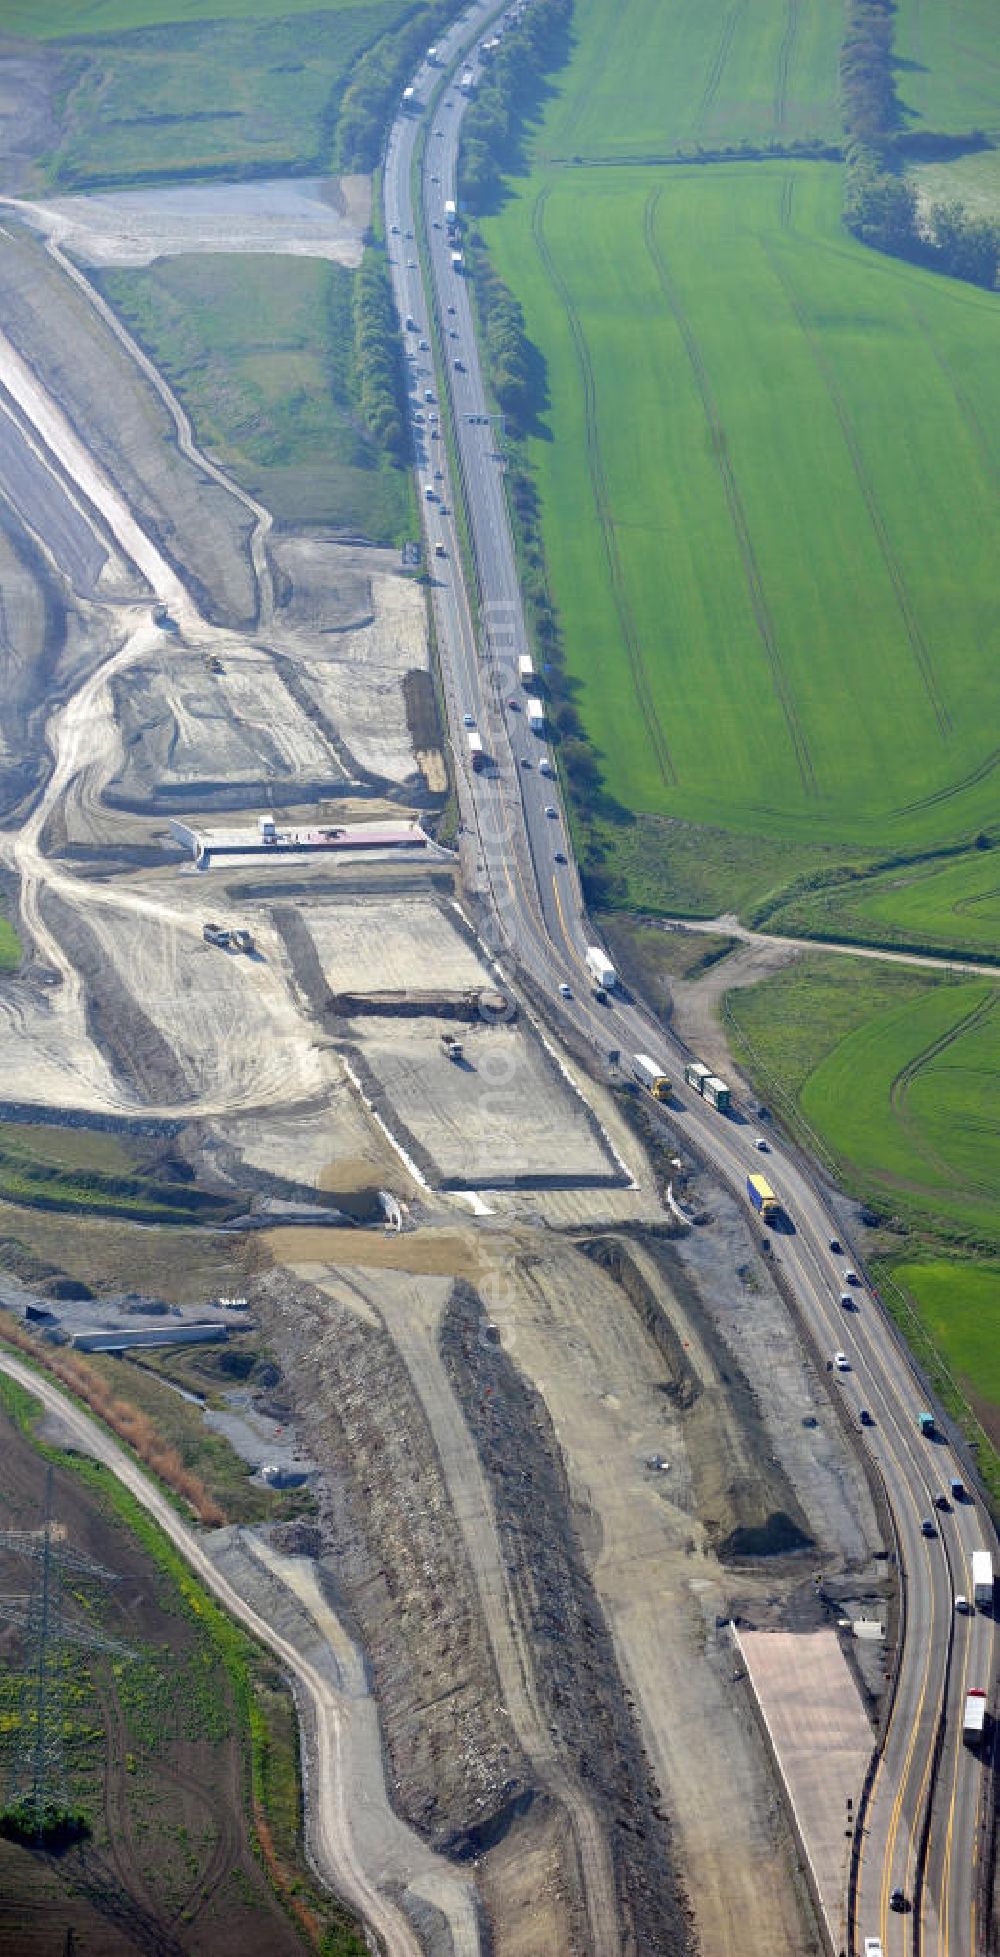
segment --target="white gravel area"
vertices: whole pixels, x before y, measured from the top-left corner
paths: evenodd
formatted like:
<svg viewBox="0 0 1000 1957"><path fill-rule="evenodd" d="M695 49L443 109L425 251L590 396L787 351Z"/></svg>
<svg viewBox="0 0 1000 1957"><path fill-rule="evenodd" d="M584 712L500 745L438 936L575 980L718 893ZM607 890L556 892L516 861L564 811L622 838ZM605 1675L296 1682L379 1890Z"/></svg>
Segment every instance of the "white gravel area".
<svg viewBox="0 0 1000 1957"><path fill-rule="evenodd" d="M612 1179L618 1168L588 1123L583 1107L522 1023L489 1026L482 1022L461 1028L465 1058L460 1065L449 1060L442 1049L441 1033L456 1030L454 1021L362 1017L351 1021L351 1037L386 1097L385 1118L399 1120L427 1153L442 1180L456 1187L487 1188L526 1176L548 1182Z"/></svg>
<svg viewBox="0 0 1000 1957"><path fill-rule="evenodd" d="M352 267L359 266L371 210L371 179L357 174L343 178L309 177L245 182L179 185L79 195L17 205L25 219L46 235L53 236L84 264L143 266L159 258L195 252L258 253L320 257Z"/></svg>
<svg viewBox="0 0 1000 1957"><path fill-rule="evenodd" d="M331 992L355 992L428 990L464 992L470 989L496 986L497 980L460 931L449 911L429 896L416 892L404 895L360 897L310 906L302 913Z"/></svg>

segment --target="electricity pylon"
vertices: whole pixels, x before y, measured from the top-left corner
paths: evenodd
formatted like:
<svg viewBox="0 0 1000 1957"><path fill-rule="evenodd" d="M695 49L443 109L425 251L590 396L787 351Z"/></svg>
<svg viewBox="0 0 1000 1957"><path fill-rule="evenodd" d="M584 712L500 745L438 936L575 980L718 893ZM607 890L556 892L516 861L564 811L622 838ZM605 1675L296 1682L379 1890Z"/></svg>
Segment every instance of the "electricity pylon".
<svg viewBox="0 0 1000 1957"><path fill-rule="evenodd" d="M103 1584L118 1583L119 1577L58 1538L52 1519L52 1468L48 1468L44 1522L41 1531L0 1531L0 1549L30 1559L35 1565L31 1591L27 1597L0 1597L0 1618L19 1626L24 1634L25 1655L17 1745L9 1780L8 1801L20 1807L41 1838L47 1814L67 1806L61 1664L62 1647L69 1644L126 1657L133 1655L127 1646L84 1624L64 1618L62 1607L63 1578L67 1575Z"/></svg>

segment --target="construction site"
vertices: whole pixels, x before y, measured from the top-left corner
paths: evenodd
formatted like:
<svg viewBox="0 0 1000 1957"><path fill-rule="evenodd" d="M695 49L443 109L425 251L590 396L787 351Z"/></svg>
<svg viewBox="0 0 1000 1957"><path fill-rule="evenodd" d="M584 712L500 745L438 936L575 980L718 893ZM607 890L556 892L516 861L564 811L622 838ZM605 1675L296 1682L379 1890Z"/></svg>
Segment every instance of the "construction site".
<svg viewBox="0 0 1000 1957"><path fill-rule="evenodd" d="M240 1293L250 1385L224 1373L233 1339L211 1339L212 1364L180 1337L155 1356L156 1390L185 1395L186 1434L213 1418L247 1478L265 1461L308 1462L309 1526L228 1512L176 1541L295 1682L311 1867L392 1949L441 1957L813 1950L819 1943L809 1887L730 1628L819 1630L870 1607L891 1631L882 1515L747 1212L706 1177L670 1115L640 1110L637 1089L563 1039L534 988L485 938L472 839L440 828L450 776L433 686L425 593L392 553L317 532L273 534L269 513L201 454L180 405L67 260L11 215L0 261L0 585L0 859L4 907L24 946L20 967L0 979L0 1070L5 1147L118 1146L217 1207L194 1229L33 1208L12 1181L0 1205L6 1305L46 1363L77 1331L36 1316L86 1284L86 1327L113 1348L129 1288L202 1324L215 1296ZM79 1910L102 1951L300 1948L298 1934L253 1859L236 1738L172 1730L161 1751L134 1743L135 1700L115 1672L95 1668L84 1715L107 1736L107 1775L82 1764L79 1787L102 1818L78 1858ZM74 1541L119 1573L106 1635L180 1666L192 1624L158 1614L156 1585L67 1472L58 1493ZM0 1845L0 1941L39 1953L69 1920L58 1876L26 1877L10 1844ZM25 1528L37 1458L7 1411L7 1526ZM885 1652L848 1655L873 1719L885 1684ZM149 1382L102 1341L125 1397Z"/></svg>

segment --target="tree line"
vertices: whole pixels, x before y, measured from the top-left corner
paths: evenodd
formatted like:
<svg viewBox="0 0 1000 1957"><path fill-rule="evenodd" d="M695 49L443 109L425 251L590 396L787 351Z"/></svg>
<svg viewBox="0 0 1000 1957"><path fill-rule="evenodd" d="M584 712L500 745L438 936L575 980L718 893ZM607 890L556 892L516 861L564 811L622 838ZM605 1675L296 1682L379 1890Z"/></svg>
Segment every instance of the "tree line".
<svg viewBox="0 0 1000 1957"><path fill-rule="evenodd" d="M460 170L464 203L471 212L482 213L494 208L501 192L503 174L522 162L521 147L528 120L539 102L545 73L562 64L568 51L568 29L574 0L534 0L517 26L506 34L481 78L478 93L463 120Z"/></svg>
<svg viewBox="0 0 1000 1957"><path fill-rule="evenodd" d="M522 305L491 265L476 231L466 241L466 263L476 294L487 375L512 441L505 478L529 634L545 677L549 726L558 748L561 777L575 816L585 891L596 900L609 897L594 818L630 819L606 792L599 757L589 742L574 699L574 682L566 670L558 617L549 585L544 549L540 499L522 443L546 402L544 361L528 336ZM522 143L527 123L540 94L544 75L567 59L572 0L536 0L516 30L506 37L464 119L460 179L463 205L476 214L497 207L504 173L524 166Z"/></svg>
<svg viewBox="0 0 1000 1957"><path fill-rule="evenodd" d="M971 213L958 199L942 200L922 210L916 190L904 173L906 156L915 150L927 154L949 154L989 145L981 132L971 131L967 139L939 138L927 131L910 138L904 130L893 75L892 22L895 0L851 0L847 30L841 56L841 84L845 123L848 137L844 216L847 226L864 244L994 290L1000 265L1000 222Z"/></svg>
<svg viewBox="0 0 1000 1957"><path fill-rule="evenodd" d="M354 370L360 413L366 429L379 446L398 461L407 453L403 406L398 323L387 266L376 248L368 247L353 281Z"/></svg>
<svg viewBox="0 0 1000 1957"><path fill-rule="evenodd" d="M338 166L343 173L373 171L379 163L385 132L397 100L429 44L459 10L458 0L434 0L434 4L422 4L412 8L408 16L370 46L353 67L351 79L341 99L338 123Z"/></svg>

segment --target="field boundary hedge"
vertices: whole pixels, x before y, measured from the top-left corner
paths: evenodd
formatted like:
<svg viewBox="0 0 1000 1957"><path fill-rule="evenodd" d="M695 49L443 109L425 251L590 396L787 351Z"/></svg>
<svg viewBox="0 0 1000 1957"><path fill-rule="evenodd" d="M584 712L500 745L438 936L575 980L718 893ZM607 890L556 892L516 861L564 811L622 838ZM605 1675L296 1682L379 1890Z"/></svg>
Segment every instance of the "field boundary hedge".
<svg viewBox="0 0 1000 1957"><path fill-rule="evenodd" d="M915 187L904 175L908 157L950 157L993 146L981 130L971 130L965 138L923 130L912 135L903 128L903 110L896 93L893 42L894 0L850 0L847 29L841 55L841 88L847 137L844 224L861 242L888 255L900 257L990 290L996 289L1000 260L1000 222L975 216L957 199L938 201L922 213Z"/></svg>

